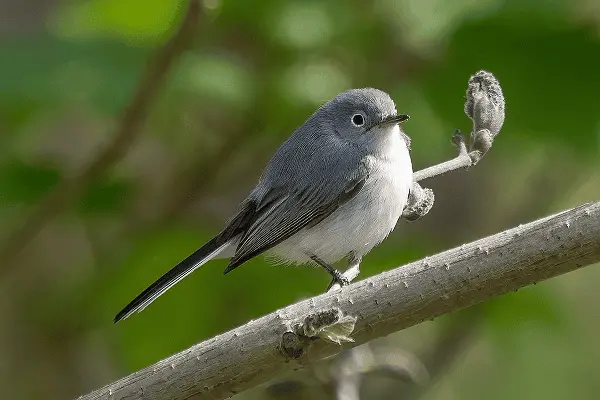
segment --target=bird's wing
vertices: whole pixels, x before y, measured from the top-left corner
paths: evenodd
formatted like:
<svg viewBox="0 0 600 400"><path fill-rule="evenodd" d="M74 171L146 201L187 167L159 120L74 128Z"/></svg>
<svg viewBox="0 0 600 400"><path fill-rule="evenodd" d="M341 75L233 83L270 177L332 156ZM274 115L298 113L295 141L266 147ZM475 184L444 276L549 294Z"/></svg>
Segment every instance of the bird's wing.
<svg viewBox="0 0 600 400"><path fill-rule="evenodd" d="M358 194L366 181L368 174L365 168L359 168L349 177L345 178L342 185L336 185L341 188L332 194L327 181L315 182L310 187L298 188L291 190L277 190L269 196L269 205L263 209L242 236L235 253L224 273L228 273L243 263L275 246L304 228L316 225L331 214L340 206Z"/></svg>

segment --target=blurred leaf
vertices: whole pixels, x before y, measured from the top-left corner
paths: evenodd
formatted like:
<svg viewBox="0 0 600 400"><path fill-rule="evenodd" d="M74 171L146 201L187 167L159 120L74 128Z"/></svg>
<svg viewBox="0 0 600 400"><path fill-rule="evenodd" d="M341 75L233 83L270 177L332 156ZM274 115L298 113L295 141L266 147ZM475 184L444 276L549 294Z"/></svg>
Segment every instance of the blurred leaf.
<svg viewBox="0 0 600 400"><path fill-rule="evenodd" d="M21 125L26 124L34 113L40 110L44 105L40 103L29 99L22 99L10 104L10 107L0 107L0 130L6 129L7 133L13 132Z"/></svg>
<svg viewBox="0 0 600 400"><path fill-rule="evenodd" d="M303 59L302 62L289 68L284 74L281 80L280 89L282 94L288 96L290 102L298 102L303 101L311 104L317 107L351 86L348 78L340 66L327 60L315 60L307 62Z"/></svg>
<svg viewBox="0 0 600 400"><path fill-rule="evenodd" d="M457 0L450 2L443 0L378 0L377 5L381 10L381 17L402 31L402 41L414 49L427 55L432 55L431 49L452 37L453 31L459 27L461 22L488 14L497 10L504 1L494 0L482 2L477 0Z"/></svg>
<svg viewBox="0 0 600 400"><path fill-rule="evenodd" d="M262 1L221 1L222 6L220 18L226 23L238 27L251 29L253 27L255 28L262 27L269 30L273 29L272 24L266 24L265 15L277 5L281 4L281 2L277 0L264 0ZM247 33L259 33L251 31Z"/></svg>
<svg viewBox="0 0 600 400"><path fill-rule="evenodd" d="M0 63L0 76L8 77L0 80L0 115L5 115L15 124L21 121L27 121L32 113L42 108L46 111L73 103L89 102L100 110L112 115L121 110L128 102L143 65L146 52L116 43L90 41L83 43L74 43L58 40L45 36L31 36L33 37L5 39L0 47L0 59L12 61Z"/></svg>
<svg viewBox="0 0 600 400"><path fill-rule="evenodd" d="M132 184L127 181L111 178L98 180L87 186L79 202L79 207L80 212L88 214L114 214L122 211L127 201L132 190Z"/></svg>
<svg viewBox="0 0 600 400"><path fill-rule="evenodd" d="M252 76L247 67L233 59L220 55L187 55L179 68L178 73L174 74L175 80L174 86L182 90L191 91L198 93L207 98L216 100L226 105L241 108L248 105L254 94L255 89Z"/></svg>
<svg viewBox="0 0 600 400"><path fill-rule="evenodd" d="M274 36L278 38L284 46L295 46L301 48L308 48L326 44L332 36L332 19L325 4L314 2L297 2L281 2L279 7L275 7L272 11L273 19L276 23L270 28L274 30Z"/></svg>
<svg viewBox="0 0 600 400"><path fill-rule="evenodd" d="M555 299L552 292L538 285L534 288L526 288L516 293L510 293L489 300L479 306L483 308L484 322L490 335L503 347L512 345L515 337L519 335L519 330L527 330L533 326L541 325L556 332L564 331L568 319L561 306Z"/></svg>
<svg viewBox="0 0 600 400"><path fill-rule="evenodd" d="M444 156L452 156L456 151L454 147L451 143L451 137L453 133L453 127L442 124L435 111L429 103L419 87L408 82L396 85L390 92L390 96L395 99L397 108L399 112L406 112L411 118L409 122L403 125L403 129L407 134L413 138L411 145L411 157L413 164L413 170L417 170L423 166L436 162Z"/></svg>
<svg viewBox="0 0 600 400"><path fill-rule="evenodd" d="M103 37L116 38L128 43L152 43L161 42L174 24L176 17L186 2L182 0L90 0L83 2L70 3L64 8L55 14L54 29L63 35L71 37Z"/></svg>
<svg viewBox="0 0 600 400"><path fill-rule="evenodd" d="M32 165L19 160L13 160L0 168L0 205L27 204L34 204L47 192L55 186L60 181L60 171L56 168L39 165Z"/></svg>

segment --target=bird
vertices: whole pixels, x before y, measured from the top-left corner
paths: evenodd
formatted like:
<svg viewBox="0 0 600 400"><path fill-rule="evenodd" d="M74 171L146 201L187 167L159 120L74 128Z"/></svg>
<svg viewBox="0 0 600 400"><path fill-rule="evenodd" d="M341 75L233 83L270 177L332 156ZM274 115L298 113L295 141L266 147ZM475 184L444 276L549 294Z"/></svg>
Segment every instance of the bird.
<svg viewBox="0 0 600 400"><path fill-rule="evenodd" d="M298 265L311 264L324 268L332 277L329 290L335 285L337 291L359 275L362 257L384 240L395 227L407 203L413 183L413 173L410 155L410 138L404 132L400 124L409 119L407 114L398 114L395 103L387 93L374 88L348 89L322 105L298 128L277 149L260 176L257 184L218 234L163 275L123 308L114 318L115 323L141 311L172 287L208 261L218 258L230 258L224 274L229 273L247 261L263 253L279 262ZM343 273L332 267L334 263L345 260L348 268Z"/></svg>

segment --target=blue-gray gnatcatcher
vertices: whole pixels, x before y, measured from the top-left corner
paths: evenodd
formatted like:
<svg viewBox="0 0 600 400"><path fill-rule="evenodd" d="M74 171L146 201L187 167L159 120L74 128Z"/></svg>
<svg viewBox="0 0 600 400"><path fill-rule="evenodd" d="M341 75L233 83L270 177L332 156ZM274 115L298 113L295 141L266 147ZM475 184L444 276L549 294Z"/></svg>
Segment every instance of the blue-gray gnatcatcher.
<svg viewBox="0 0 600 400"><path fill-rule="evenodd" d="M405 207L413 182L413 174L408 145L409 140L398 125L410 117L397 113L394 102L389 95L375 88L346 90L322 106L280 146L268 164L257 185L241 204L237 213L220 233L161 277L126 306L115 318L116 322L142 310L166 291L199 267L214 258L230 258L225 274L259 254L265 253L290 263L315 263L326 269L333 277L330 287L346 285L358 275L361 258L384 239L394 228ZM330 265L345 258L348 262L348 269L342 274Z"/></svg>

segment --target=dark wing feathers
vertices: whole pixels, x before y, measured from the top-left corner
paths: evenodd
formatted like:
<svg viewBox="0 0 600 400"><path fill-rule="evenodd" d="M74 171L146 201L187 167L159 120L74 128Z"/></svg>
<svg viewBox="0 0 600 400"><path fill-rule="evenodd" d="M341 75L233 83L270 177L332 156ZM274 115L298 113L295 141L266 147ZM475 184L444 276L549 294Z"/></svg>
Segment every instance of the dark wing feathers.
<svg viewBox="0 0 600 400"><path fill-rule="evenodd" d="M251 200L247 200L242 203L238 212L226 223L226 227L224 229L217 237L224 243L245 231L254 221L257 218L258 214L257 210L258 206L257 202Z"/></svg>
<svg viewBox="0 0 600 400"><path fill-rule="evenodd" d="M299 194L280 194L278 200L271 200L271 206L267 208L263 212L246 231L242 236L234 255L231 259L224 273L228 273L243 263L277 245L304 228L314 226L330 215L341 205L355 196L363 186L366 180L366 174L349 181L344 190L327 203L318 198L318 190L313 196L309 196L305 193Z"/></svg>

